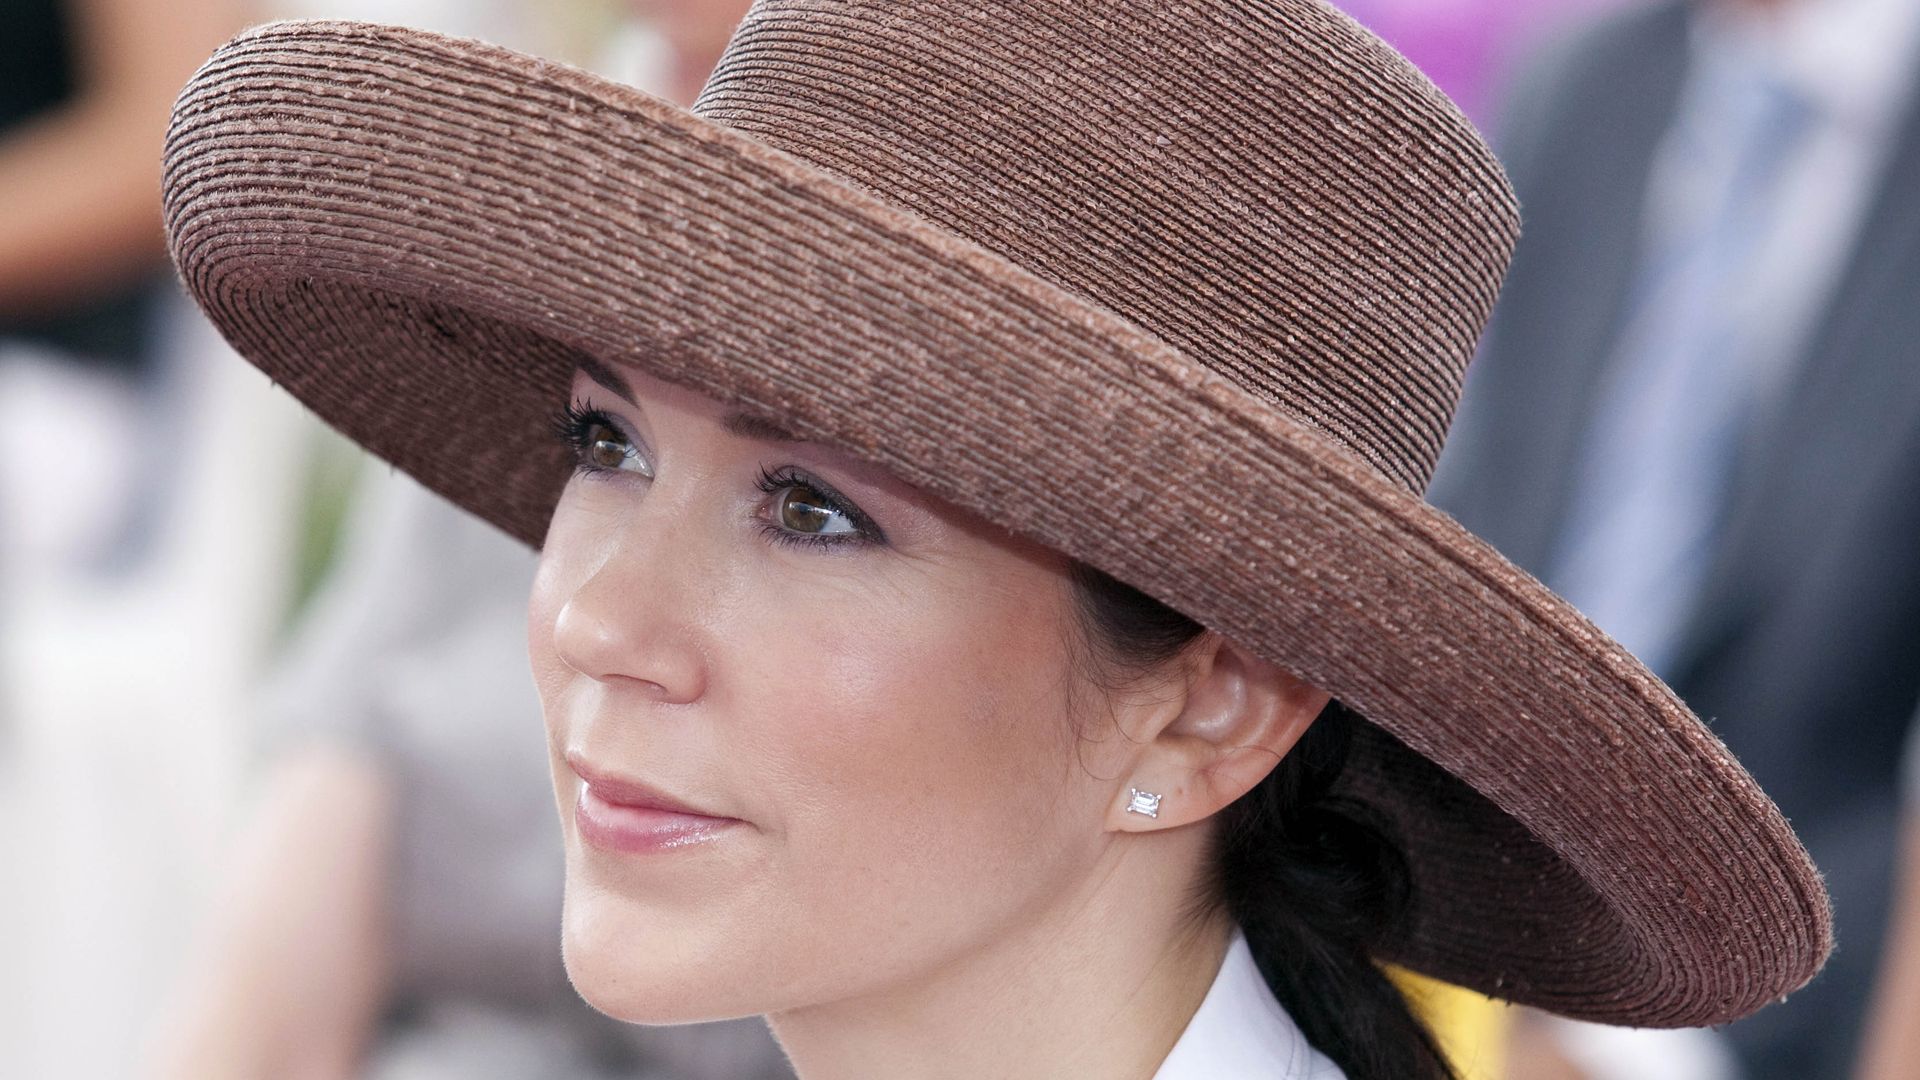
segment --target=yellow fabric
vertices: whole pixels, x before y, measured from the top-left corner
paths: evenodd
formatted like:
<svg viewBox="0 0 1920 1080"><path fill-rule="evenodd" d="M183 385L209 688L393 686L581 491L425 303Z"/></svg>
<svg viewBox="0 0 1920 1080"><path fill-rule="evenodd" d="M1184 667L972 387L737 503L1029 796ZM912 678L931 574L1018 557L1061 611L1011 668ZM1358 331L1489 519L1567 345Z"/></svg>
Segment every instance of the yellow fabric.
<svg viewBox="0 0 1920 1080"><path fill-rule="evenodd" d="M1419 1017L1427 1024L1463 1080L1505 1080L1505 1051L1511 1019L1511 1005L1392 965L1383 965Z"/></svg>

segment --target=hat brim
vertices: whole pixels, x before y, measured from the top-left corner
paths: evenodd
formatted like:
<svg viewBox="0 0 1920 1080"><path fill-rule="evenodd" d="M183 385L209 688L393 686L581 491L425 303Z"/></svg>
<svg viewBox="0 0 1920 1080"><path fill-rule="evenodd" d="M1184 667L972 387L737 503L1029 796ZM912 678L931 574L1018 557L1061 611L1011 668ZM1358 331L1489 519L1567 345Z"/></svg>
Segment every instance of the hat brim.
<svg viewBox="0 0 1920 1080"><path fill-rule="evenodd" d="M1416 917L1387 959L1499 997L1586 1019L1645 1026L1716 1024L1751 1012L1811 979L1831 948L1830 906L1818 873L1781 814L1715 736L1647 669L1566 603L1446 515L1340 447L1121 317L798 159L630 86L478 41L363 23L296 21L258 25L222 47L181 92L166 143L164 197L171 252L188 289L231 344L333 426L486 520L536 547L572 466L548 428L581 354L636 365L874 462L941 498L1117 576L1325 689L1368 720L1347 782L1401 827L1415 868Z"/></svg>

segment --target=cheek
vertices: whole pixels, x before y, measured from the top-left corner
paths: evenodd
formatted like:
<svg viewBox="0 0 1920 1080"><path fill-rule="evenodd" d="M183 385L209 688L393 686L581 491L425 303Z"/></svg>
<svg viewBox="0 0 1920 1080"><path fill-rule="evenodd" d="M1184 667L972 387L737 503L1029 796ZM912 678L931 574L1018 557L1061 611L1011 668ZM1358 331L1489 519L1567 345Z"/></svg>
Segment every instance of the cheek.
<svg viewBox="0 0 1920 1080"><path fill-rule="evenodd" d="M552 696L564 683L563 667L556 651L553 633L557 617L572 586L565 563L553 553L560 549L553 545L551 535L542 550L528 600L526 632L530 665L543 705L551 702Z"/></svg>
<svg viewBox="0 0 1920 1080"><path fill-rule="evenodd" d="M1053 796L1062 781L1069 744L1060 685L1062 659L1049 620L1011 605L992 609L975 600L934 606L918 600L897 611L871 603L846 620L798 616L790 627L769 633L756 654L771 659L757 693L780 706L753 714L783 717L753 750L755 759L781 762L788 782L830 791L848 804L910 812L915 818L963 820L973 815L1017 814L1026 796ZM776 616L761 625L778 626Z"/></svg>
<svg viewBox="0 0 1920 1080"><path fill-rule="evenodd" d="M544 707L550 708L579 673L564 663L554 632L561 612L583 583L592 576L593 568L605 559L607 547L615 537L612 518L602 509L597 509L577 496L575 479L563 492L544 537L528 601L526 631L530 666Z"/></svg>
<svg viewBox="0 0 1920 1080"><path fill-rule="evenodd" d="M818 949L843 976L870 979L931 963L995 935L1057 889L1051 884L1094 857L1105 800L1092 778L1080 770L1061 685L1064 660L1051 611L1031 603L984 604L976 597L930 610L923 602L888 620L885 605L869 606L861 621L818 620L768 640L766 653L776 676L757 688L762 706L747 713L777 721L755 729L742 757L761 764L754 777L779 828L775 874L785 911L812 928L795 947Z"/></svg>

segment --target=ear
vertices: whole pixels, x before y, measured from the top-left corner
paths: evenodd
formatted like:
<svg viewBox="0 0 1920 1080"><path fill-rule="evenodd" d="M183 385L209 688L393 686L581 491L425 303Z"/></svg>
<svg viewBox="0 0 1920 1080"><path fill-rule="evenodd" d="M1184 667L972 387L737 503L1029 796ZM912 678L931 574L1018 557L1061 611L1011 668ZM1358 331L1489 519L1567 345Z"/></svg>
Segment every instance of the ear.
<svg viewBox="0 0 1920 1080"><path fill-rule="evenodd" d="M1176 692L1121 717L1130 735L1140 745L1131 768L1118 777L1108 828L1136 832L1169 828L1205 819L1254 787L1287 754L1332 697L1211 629L1190 645L1173 685ZM1158 796L1154 816L1128 810L1129 804L1149 806L1157 800L1131 795L1135 791Z"/></svg>

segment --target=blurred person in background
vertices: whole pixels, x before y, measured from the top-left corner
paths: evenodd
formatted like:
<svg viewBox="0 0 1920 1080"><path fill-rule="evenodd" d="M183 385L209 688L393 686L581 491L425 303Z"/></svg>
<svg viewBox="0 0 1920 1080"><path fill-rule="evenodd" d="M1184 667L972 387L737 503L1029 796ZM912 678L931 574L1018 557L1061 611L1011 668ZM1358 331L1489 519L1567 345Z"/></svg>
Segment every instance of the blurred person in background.
<svg viewBox="0 0 1920 1080"><path fill-rule="evenodd" d="M1853 1058L1888 915L1899 811L1898 761L1920 687L1920 374L1914 351L1920 323L1920 114L1914 109L1920 7L1909 0L1717 0L1658 3L1605 19L1541 52L1513 88L1496 140L1523 204L1524 234L1433 484L1432 500L1567 597L1668 681L1748 765L1801 832L1833 891L1840 947L1821 977L1790 1001L1716 1032L1618 1033L1532 1017L1516 1047L1516 1076L1805 1078L1843 1076Z"/></svg>
<svg viewBox="0 0 1920 1080"><path fill-rule="evenodd" d="M1509 65L1539 39L1569 22L1634 0L1340 0L1339 6L1388 41L1424 71L1483 129L1490 126L1489 105Z"/></svg>
<svg viewBox="0 0 1920 1080"><path fill-rule="evenodd" d="M211 48L245 23L238 0L8 0L0 5L0 860L8 869L0 907L0 1076L123 1077L134 1052L132 1031L165 966L167 928L192 890L219 796L221 708L278 596L273 519L288 510L271 475L298 424L264 379L239 370L172 277L160 218L158 153L174 95ZM217 581L197 574L217 562Z"/></svg>
<svg viewBox="0 0 1920 1080"><path fill-rule="evenodd" d="M177 298L154 194L160 185L158 152L173 95L209 49L242 25L241 0L158 5L135 0L9 0L0 6L0 269L0 572L23 577L55 566L93 565L143 538L132 534L129 505L165 477L138 454L46 453L81 421L98 429L141 433L149 427L157 349L152 341L164 301Z"/></svg>
<svg viewBox="0 0 1920 1080"><path fill-rule="evenodd" d="M163 7L130 0L11 0L0 8L0 192L8 212L0 216L0 338L43 341L76 358L126 365L139 354L143 302L169 279L155 194L159 181L158 150L172 97L207 48L237 28L239 4L206 3Z"/></svg>
<svg viewBox="0 0 1920 1080"><path fill-rule="evenodd" d="M204 951L178 989L155 1036L150 1074L179 1079L364 1076L381 1080L564 1080L775 1080L793 1075L765 1025L756 1018L677 1028L628 1026L596 1012L573 991L562 964L559 931L564 864L547 771L539 706L527 662L524 622L536 555L400 474L378 469L360 484L339 565L324 583L262 698L257 755L266 768ZM660 0L617 13L594 60L613 74L686 103L702 84L748 0ZM556 47L607 15L590 4L536 11L517 4L409 11L386 4L377 17Z"/></svg>

